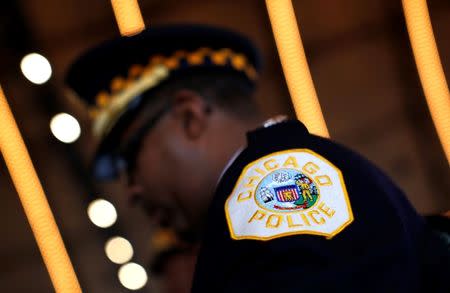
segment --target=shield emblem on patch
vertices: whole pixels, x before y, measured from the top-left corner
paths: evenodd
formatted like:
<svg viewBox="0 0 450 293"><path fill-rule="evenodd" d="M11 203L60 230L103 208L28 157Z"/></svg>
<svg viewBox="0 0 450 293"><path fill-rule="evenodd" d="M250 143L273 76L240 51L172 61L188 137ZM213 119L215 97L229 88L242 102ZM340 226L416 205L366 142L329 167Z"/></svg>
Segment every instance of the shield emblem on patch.
<svg viewBox="0 0 450 293"><path fill-rule="evenodd" d="M276 197L279 202L291 202L295 201L299 199L299 192L297 186L293 185L288 185L290 186L276 187L275 189Z"/></svg>

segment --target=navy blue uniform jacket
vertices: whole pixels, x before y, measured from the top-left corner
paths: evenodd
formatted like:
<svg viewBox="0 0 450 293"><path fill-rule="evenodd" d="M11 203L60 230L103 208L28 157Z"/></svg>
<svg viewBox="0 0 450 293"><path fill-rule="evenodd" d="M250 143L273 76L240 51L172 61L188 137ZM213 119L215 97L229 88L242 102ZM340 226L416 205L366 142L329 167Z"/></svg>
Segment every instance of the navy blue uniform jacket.
<svg viewBox="0 0 450 293"><path fill-rule="evenodd" d="M385 175L363 157L327 139L309 134L304 125L297 120L283 122L266 128L261 128L247 134L248 145L239 155L224 173L218 185L210 207L205 234L194 277L192 292L326 292L416 292L442 286L436 282L432 284L424 284L423 259L423 248L426 244L426 231L423 219L419 216L398 187ZM327 159L342 172L354 218L353 222L331 239L322 236L310 235L294 235L281 237L267 241L253 240L233 240L230 234L224 209L225 202L232 191L242 171L249 163L274 152L298 148L309 149Z"/></svg>

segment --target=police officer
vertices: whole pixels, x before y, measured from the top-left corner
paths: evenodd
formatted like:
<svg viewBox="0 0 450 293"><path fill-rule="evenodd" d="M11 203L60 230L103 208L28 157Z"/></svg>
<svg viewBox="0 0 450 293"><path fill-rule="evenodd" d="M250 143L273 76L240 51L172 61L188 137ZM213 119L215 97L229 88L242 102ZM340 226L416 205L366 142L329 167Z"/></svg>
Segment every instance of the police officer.
<svg viewBox="0 0 450 293"><path fill-rule="evenodd" d="M128 196L140 204L154 221L170 226L180 235L198 235L203 241L194 279L193 292L297 292L309 290L322 291L333 289L355 292L370 291L415 292L427 288L444 288L445 267L429 273L434 263L424 266L425 247L435 239L400 190L379 170L359 155L327 139L312 135L301 122L280 117L264 122L253 101L253 92L260 68L259 54L249 40L239 34L223 29L197 25L177 25L148 29L137 35L107 42L85 53L70 68L67 78L69 86L90 104L93 121L93 132L101 141L93 164L95 176L100 179L115 179L121 174L127 175Z"/></svg>

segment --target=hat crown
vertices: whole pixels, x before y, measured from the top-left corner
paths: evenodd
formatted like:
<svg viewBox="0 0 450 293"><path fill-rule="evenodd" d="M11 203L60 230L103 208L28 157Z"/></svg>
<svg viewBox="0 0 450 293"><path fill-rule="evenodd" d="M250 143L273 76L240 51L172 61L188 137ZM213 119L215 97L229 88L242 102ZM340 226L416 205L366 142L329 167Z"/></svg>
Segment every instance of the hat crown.
<svg viewBox="0 0 450 293"><path fill-rule="evenodd" d="M130 73L137 71L138 66L147 66L151 58L174 56L181 56L182 52L194 52L202 48L215 50L228 49L247 58L248 62L256 71L260 70L261 64L259 52L249 39L240 34L227 29L204 25L194 24L176 24L164 26L157 26L146 29L140 33L129 37L125 36L104 42L82 54L70 67L66 76L66 83L84 100L89 104L96 104L95 96L102 91L110 91L113 81L120 88L120 81L126 79ZM195 56L191 56L191 60L195 62Z"/></svg>

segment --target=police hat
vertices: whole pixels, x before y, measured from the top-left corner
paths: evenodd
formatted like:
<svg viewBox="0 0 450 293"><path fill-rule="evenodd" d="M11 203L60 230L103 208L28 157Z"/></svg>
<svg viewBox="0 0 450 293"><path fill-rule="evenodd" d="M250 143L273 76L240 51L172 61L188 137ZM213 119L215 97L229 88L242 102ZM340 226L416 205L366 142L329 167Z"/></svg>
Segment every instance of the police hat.
<svg viewBox="0 0 450 293"><path fill-rule="evenodd" d="M66 83L79 97L87 102L92 119L93 133L100 141L93 165L94 175L99 179L111 179L117 177L120 166L120 160L117 151L120 136L133 119L138 110L151 96L151 92L157 89L160 84L169 82L176 77L206 71L224 71L241 76L253 86L261 66L260 56L257 50L247 38L237 33L225 29L202 25L191 25L174 25L149 28L134 36L119 38L105 42L81 55L70 67L66 77Z"/></svg>

